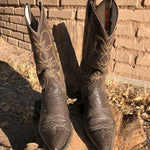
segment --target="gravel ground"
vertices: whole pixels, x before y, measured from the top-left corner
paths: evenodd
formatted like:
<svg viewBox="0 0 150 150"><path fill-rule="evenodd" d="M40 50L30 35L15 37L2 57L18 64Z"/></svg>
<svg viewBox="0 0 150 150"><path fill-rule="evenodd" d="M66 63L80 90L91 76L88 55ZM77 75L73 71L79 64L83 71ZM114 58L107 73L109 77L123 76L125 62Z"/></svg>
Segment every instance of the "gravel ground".
<svg viewBox="0 0 150 150"><path fill-rule="evenodd" d="M111 101L123 114L128 115L138 114L139 112L144 132L146 133L147 139L146 141L142 143L133 150L149 150L150 148L150 89L133 85L123 83L112 80L106 80L106 88L108 96L109 101Z"/></svg>
<svg viewBox="0 0 150 150"><path fill-rule="evenodd" d="M33 62L33 58L32 53L12 46L0 39L0 85L0 150L23 150L26 146L27 143L31 143L26 150L30 150L38 148L37 142L39 145L39 147L43 147L43 145L40 141L36 132L38 127L34 125L33 118L34 105L35 101L40 100L40 93L41 89L36 75L35 66ZM142 87L121 83L116 81L106 79L106 88L108 95L108 99L124 114L133 114L140 113L142 120L142 125L148 139L133 150L149 150L150 148L150 89L146 89ZM72 102L72 100L68 99L68 102ZM37 149L40 150L40 148Z"/></svg>

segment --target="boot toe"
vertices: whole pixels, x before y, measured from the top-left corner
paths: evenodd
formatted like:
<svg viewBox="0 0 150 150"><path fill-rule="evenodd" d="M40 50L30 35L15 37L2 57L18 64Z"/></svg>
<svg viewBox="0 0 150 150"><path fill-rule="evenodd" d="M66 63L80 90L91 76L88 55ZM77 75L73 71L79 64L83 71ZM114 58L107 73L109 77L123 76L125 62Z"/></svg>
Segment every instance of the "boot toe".
<svg viewBox="0 0 150 150"><path fill-rule="evenodd" d="M97 149L98 150L112 150L113 142L112 144L113 135L112 137L112 132L108 130L98 130L100 131L96 131L89 134L89 136L92 142Z"/></svg>
<svg viewBox="0 0 150 150"><path fill-rule="evenodd" d="M39 131L41 136L47 147L51 150L62 150L67 146L69 141L70 141L71 135L72 130L70 122L66 121L61 122L57 123L53 121L49 121L49 123L46 123L46 127L45 125L41 126L39 126Z"/></svg>
<svg viewBox="0 0 150 150"><path fill-rule="evenodd" d="M102 120L104 121L100 120L103 122L98 122L97 120L92 120L92 124L93 122L94 121L94 125L93 123L92 126L90 121L86 123L85 124L85 130L87 135L92 143L96 148L98 150L112 150L114 140L115 136L115 124L113 120L110 121L109 118L107 121L105 120L106 121Z"/></svg>

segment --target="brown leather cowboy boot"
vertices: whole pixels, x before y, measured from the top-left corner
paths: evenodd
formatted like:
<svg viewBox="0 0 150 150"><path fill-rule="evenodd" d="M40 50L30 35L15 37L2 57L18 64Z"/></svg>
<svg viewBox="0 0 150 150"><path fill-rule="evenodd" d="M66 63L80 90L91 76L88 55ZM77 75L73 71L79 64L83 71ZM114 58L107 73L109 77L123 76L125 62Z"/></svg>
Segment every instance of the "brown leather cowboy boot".
<svg viewBox="0 0 150 150"><path fill-rule="evenodd" d="M51 33L49 30L48 24L44 13L44 9L41 3L39 3L40 13L40 18L39 23L36 21L30 10L30 8L28 4L26 4L25 9L25 16L28 28L30 38L32 46L32 50L34 55L34 61L35 59L37 73L42 89L41 111L39 125L39 131L42 138L46 145L49 150L62 150L66 149L71 138L72 129L69 117L69 113L67 105L67 101L66 88L64 80L64 75L62 69L61 64L58 53L55 46Z"/></svg>
<svg viewBox="0 0 150 150"><path fill-rule="evenodd" d="M107 3L107 0L102 1L97 7L95 0L89 0L87 6L84 37L83 48L83 53L81 65L81 75L82 73L81 82L81 96L84 109L84 123L85 131L88 137L94 146L98 150L112 150L115 134L115 124L111 109L107 100L107 97L105 89L105 78L110 57L110 51L113 44L113 40L114 32L116 25L118 17L118 9L116 3L112 0L110 9L106 10L105 8ZM108 18L108 10L111 12ZM109 21L104 21L109 18Z"/></svg>

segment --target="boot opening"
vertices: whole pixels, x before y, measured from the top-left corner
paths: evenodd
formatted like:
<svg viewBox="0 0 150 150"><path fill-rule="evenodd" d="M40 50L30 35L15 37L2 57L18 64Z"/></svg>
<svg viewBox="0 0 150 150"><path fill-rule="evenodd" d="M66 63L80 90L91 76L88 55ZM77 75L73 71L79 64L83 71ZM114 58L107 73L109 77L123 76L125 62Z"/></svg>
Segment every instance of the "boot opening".
<svg viewBox="0 0 150 150"><path fill-rule="evenodd" d="M27 20L29 25L31 25L31 22L29 14L29 6L30 5L26 4L25 9L25 16Z"/></svg>
<svg viewBox="0 0 150 150"><path fill-rule="evenodd" d="M111 35L115 28L117 20L118 15L116 14L118 14L117 7L114 1L114 0L112 2L111 10L110 17L109 21L110 19L109 26L109 33L107 33ZM96 8L96 12L99 19L103 25L104 28L105 26L105 16L106 2L105 1L107 0L103 0Z"/></svg>
<svg viewBox="0 0 150 150"><path fill-rule="evenodd" d="M40 7L42 7L42 3L40 2L39 1L39 6L40 12L42 8Z"/></svg>
<svg viewBox="0 0 150 150"><path fill-rule="evenodd" d="M31 11L30 12L30 7L27 3L25 7L25 17L27 22L32 29L36 32L37 32L38 25L38 21L36 19L33 15Z"/></svg>

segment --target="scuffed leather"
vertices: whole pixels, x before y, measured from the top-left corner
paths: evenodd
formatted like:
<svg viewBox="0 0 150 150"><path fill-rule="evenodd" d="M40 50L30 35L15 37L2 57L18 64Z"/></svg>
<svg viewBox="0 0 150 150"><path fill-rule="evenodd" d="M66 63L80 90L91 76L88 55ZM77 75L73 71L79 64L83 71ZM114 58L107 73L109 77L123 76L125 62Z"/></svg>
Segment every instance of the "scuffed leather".
<svg viewBox="0 0 150 150"><path fill-rule="evenodd" d="M110 57L110 53L113 42L113 36L114 32L110 35L107 34L102 25L96 14L95 0L89 0L87 6L87 7L84 36L83 51L81 66L81 91L82 101L84 108L84 123L85 131L88 137L91 141L97 150L112 150L114 140L115 136L115 123L107 97L105 89L105 75L106 75ZM112 2L116 5L114 1ZM117 5L116 8L117 10Z"/></svg>
<svg viewBox="0 0 150 150"><path fill-rule="evenodd" d="M37 73L40 83L42 87L41 110L39 125L39 131L42 138L49 150L62 150L66 149L68 143L71 137L71 132L72 132L68 109L67 105L67 101L66 88L64 79L64 75L62 69L61 64L57 50L54 43L53 38L48 26L48 22L47 21L44 13L44 9L41 3L39 4L40 12L41 16L40 17L39 23L37 23L32 14L30 14L31 20L31 26L26 20L32 46L32 50L34 55L34 61L35 59Z"/></svg>

